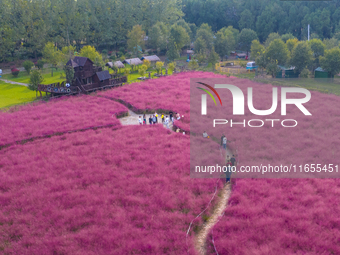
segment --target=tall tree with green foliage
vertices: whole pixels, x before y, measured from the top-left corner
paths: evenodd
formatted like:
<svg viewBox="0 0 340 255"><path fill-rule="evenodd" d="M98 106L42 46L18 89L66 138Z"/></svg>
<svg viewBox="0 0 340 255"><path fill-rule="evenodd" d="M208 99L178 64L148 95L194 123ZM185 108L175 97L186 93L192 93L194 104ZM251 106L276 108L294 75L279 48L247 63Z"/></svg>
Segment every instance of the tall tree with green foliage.
<svg viewBox="0 0 340 255"><path fill-rule="evenodd" d="M51 70L51 76L53 76L53 68L56 68L58 64L61 60L62 58L62 54L58 49L52 42L48 42L45 46L43 52L43 57L44 61L52 65Z"/></svg>
<svg viewBox="0 0 340 255"><path fill-rule="evenodd" d="M80 56L89 58L96 66L100 66L102 67L104 66L104 62L101 54L97 51L95 47L91 46L84 46L81 50L79 54Z"/></svg>
<svg viewBox="0 0 340 255"><path fill-rule="evenodd" d="M324 55L325 47L325 46L321 40L319 39L313 39L308 42L310 46L312 51L313 51L314 61L313 65L313 69L317 68L319 65L319 57Z"/></svg>
<svg viewBox="0 0 340 255"><path fill-rule="evenodd" d="M281 37L281 38L286 44L287 40L292 39L294 39L295 38L293 34L289 33L285 34L284 33Z"/></svg>
<svg viewBox="0 0 340 255"><path fill-rule="evenodd" d="M294 38L293 39L289 39L286 41L286 45L290 53L291 53L295 46L298 42L298 39Z"/></svg>
<svg viewBox="0 0 340 255"><path fill-rule="evenodd" d="M207 49L206 43L204 39L202 38L204 37L198 37L194 43L194 47L195 53L198 53L202 51L205 52Z"/></svg>
<svg viewBox="0 0 340 255"><path fill-rule="evenodd" d="M38 85L42 83L44 79L42 75L41 76L41 72L37 70L33 70L31 73L30 77L30 81L28 87L31 90L36 91L36 95L37 97ZM40 92L40 96L42 96L41 91L38 92Z"/></svg>
<svg viewBox="0 0 340 255"><path fill-rule="evenodd" d="M322 68L328 72L333 77L340 72L340 49L338 48L333 48L329 50L325 50L324 56L320 56L320 64Z"/></svg>
<svg viewBox="0 0 340 255"><path fill-rule="evenodd" d="M179 50L190 43L190 38L186 30L181 26L175 24L175 25L172 26L170 30L170 35L174 40L175 41L177 46Z"/></svg>
<svg viewBox="0 0 340 255"><path fill-rule="evenodd" d="M270 33L267 38L264 44L265 47L267 48L272 41L276 39L281 39L281 36L277 33Z"/></svg>
<svg viewBox="0 0 340 255"><path fill-rule="evenodd" d="M175 59L179 58L179 51L177 47L177 45L175 41L171 36L169 39L168 45L167 56L170 61L174 61Z"/></svg>
<svg viewBox="0 0 340 255"><path fill-rule="evenodd" d="M269 45L266 50L266 57L271 59L273 60L277 60L278 65L285 65L289 59L289 52L287 47L284 42L280 39L274 39Z"/></svg>
<svg viewBox="0 0 340 255"><path fill-rule="evenodd" d="M222 62L224 57L224 56L228 55L230 50L229 46L228 48L228 43L227 39L224 34L223 31L219 30L215 35L216 38L215 39L214 45L217 53L222 59Z"/></svg>
<svg viewBox="0 0 340 255"><path fill-rule="evenodd" d="M212 65L213 71L216 63L219 62L219 56L215 51L214 47L213 47L208 56L208 63L211 63Z"/></svg>
<svg viewBox="0 0 340 255"><path fill-rule="evenodd" d="M305 41L301 41L296 44L291 54L290 64L296 68L293 70L299 73L310 65L314 59L313 58L313 53L309 44Z"/></svg>
<svg viewBox="0 0 340 255"><path fill-rule="evenodd" d="M251 44L253 40L257 40L258 38L255 31L254 31L250 29L245 28L244 30L243 28L241 32L240 32L238 40L240 48L248 52L247 53L247 55L251 47Z"/></svg>
<svg viewBox="0 0 340 255"><path fill-rule="evenodd" d="M145 39L145 33L140 25L136 25L134 26L133 26L132 30L129 31L127 35L128 40L127 41L128 49L132 51L137 55L138 47L139 46L143 49L145 45L144 37Z"/></svg>
<svg viewBox="0 0 340 255"><path fill-rule="evenodd" d="M74 69L73 67L69 65L65 65L63 69L64 69L65 74L66 78L66 82L71 84L72 85L74 81Z"/></svg>
<svg viewBox="0 0 340 255"><path fill-rule="evenodd" d="M254 60L262 54L264 53L265 49L263 45L262 46L258 40L253 40L251 46L251 59L255 59Z"/></svg>
<svg viewBox="0 0 340 255"><path fill-rule="evenodd" d="M204 24L201 25L197 31L196 36L196 41L198 37L199 38L200 38L205 41L206 49L210 50L212 49L214 36L211 28L209 25L204 23Z"/></svg>
<svg viewBox="0 0 340 255"><path fill-rule="evenodd" d="M35 64L31 61L27 60L23 62L23 66L28 74L30 74L30 72L32 68L34 65Z"/></svg>

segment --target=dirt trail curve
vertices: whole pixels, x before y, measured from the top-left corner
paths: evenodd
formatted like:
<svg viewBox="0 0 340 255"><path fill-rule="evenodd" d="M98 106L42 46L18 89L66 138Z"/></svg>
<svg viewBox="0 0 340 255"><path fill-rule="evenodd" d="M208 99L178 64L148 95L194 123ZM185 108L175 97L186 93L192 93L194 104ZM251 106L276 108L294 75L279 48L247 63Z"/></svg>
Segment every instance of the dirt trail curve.
<svg viewBox="0 0 340 255"><path fill-rule="evenodd" d="M27 88L28 84L16 82L8 80L7 80L0 78L0 80L5 82L8 83L18 85L26 86Z"/></svg>
<svg viewBox="0 0 340 255"><path fill-rule="evenodd" d="M222 215L223 215L228 203L229 198L231 193L231 187L230 183L226 185L225 185L220 194L220 199L211 216L197 235L196 238L196 249L200 255L205 255L206 253L206 246L208 234L209 234L214 226L219 220Z"/></svg>

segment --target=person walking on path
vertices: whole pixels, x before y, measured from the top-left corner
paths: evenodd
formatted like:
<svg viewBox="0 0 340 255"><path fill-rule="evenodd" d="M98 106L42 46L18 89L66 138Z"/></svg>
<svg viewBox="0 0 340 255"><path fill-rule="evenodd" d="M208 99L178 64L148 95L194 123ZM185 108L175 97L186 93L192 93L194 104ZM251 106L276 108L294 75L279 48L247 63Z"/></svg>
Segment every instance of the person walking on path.
<svg viewBox="0 0 340 255"><path fill-rule="evenodd" d="M208 137L208 133L207 135L206 131L203 132L203 137L206 138Z"/></svg>
<svg viewBox="0 0 340 255"><path fill-rule="evenodd" d="M152 125L153 123L152 124L153 120L152 122L152 116L150 114L149 120L149 124Z"/></svg>
<svg viewBox="0 0 340 255"><path fill-rule="evenodd" d="M158 115L156 111L154 116L156 117L156 123L158 123Z"/></svg>
<svg viewBox="0 0 340 255"><path fill-rule="evenodd" d="M221 146L223 146L223 137L226 135L222 134L221 139Z"/></svg>
<svg viewBox="0 0 340 255"><path fill-rule="evenodd" d="M142 122L142 117L140 115L138 120L140 125L144 124Z"/></svg>
<svg viewBox="0 0 340 255"><path fill-rule="evenodd" d="M145 124L147 124L146 119L146 115L144 113L143 118L143 124L147 125Z"/></svg>
<svg viewBox="0 0 340 255"><path fill-rule="evenodd" d="M227 145L227 139L224 135L223 140L223 147L226 151Z"/></svg>
<svg viewBox="0 0 340 255"><path fill-rule="evenodd" d="M152 119L153 123L154 124L158 123L157 122L156 116L154 115Z"/></svg>
<svg viewBox="0 0 340 255"><path fill-rule="evenodd" d="M169 120L168 116L166 116L165 123L166 126L169 130Z"/></svg>
<svg viewBox="0 0 340 255"><path fill-rule="evenodd" d="M161 115L162 123L164 123L164 114Z"/></svg>
<svg viewBox="0 0 340 255"><path fill-rule="evenodd" d="M231 174L231 164L232 164L230 160L228 160L228 162L226 164L227 169L226 174L226 183L230 182Z"/></svg>
<svg viewBox="0 0 340 255"><path fill-rule="evenodd" d="M236 160L233 154L232 157L230 160L232 166L236 166L235 165Z"/></svg>
<svg viewBox="0 0 340 255"><path fill-rule="evenodd" d="M170 119L173 123L173 112L171 110L169 113Z"/></svg>

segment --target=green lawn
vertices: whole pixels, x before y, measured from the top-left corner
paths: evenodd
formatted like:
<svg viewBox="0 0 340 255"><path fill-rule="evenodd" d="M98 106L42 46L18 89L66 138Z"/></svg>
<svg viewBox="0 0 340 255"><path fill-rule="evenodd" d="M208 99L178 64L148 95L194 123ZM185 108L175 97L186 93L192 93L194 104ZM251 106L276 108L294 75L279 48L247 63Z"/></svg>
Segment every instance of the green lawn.
<svg viewBox="0 0 340 255"><path fill-rule="evenodd" d="M6 83L2 81L0 81L0 108L7 107L22 103L34 101L36 98L36 92L34 91L29 90L27 87L19 85L14 85Z"/></svg>
<svg viewBox="0 0 340 255"><path fill-rule="evenodd" d="M49 84L59 82L61 82L65 80L65 78L60 78L61 75L65 76L64 71L59 69L58 71L53 70L53 78L51 75L51 70L44 70L42 75L44 79L45 80L41 83L44 84ZM24 83L28 84L30 79L30 75L28 75L26 71L21 71L18 76L19 77L15 77L11 74L6 74L1 77L4 79L9 80L17 82Z"/></svg>

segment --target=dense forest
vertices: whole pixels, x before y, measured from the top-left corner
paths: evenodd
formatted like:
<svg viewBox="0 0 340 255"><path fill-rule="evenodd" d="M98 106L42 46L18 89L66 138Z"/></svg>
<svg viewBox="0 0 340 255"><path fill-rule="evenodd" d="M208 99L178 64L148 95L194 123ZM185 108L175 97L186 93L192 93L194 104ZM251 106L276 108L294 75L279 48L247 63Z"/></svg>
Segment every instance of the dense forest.
<svg viewBox="0 0 340 255"><path fill-rule="evenodd" d="M307 24L310 24L312 37L322 39L331 37L340 30L340 14L339 1L291 1L267 0L128 0L2 0L0 6L0 61L10 61L14 59L41 56L46 42L53 42L59 49L70 44L75 46L78 51L82 45L92 45L99 49L105 49L110 50L128 46L128 40L129 33L135 25L140 25L152 44L162 44L158 39L169 30L175 37L176 33L181 37L182 30L173 27L175 23L185 28L193 43L197 28L206 22L214 32L229 26L229 31L234 33L234 29L241 30L245 28L254 30L260 42L264 42L270 33L291 34L300 40L307 39ZM166 37L163 41L169 42L170 38Z"/></svg>

